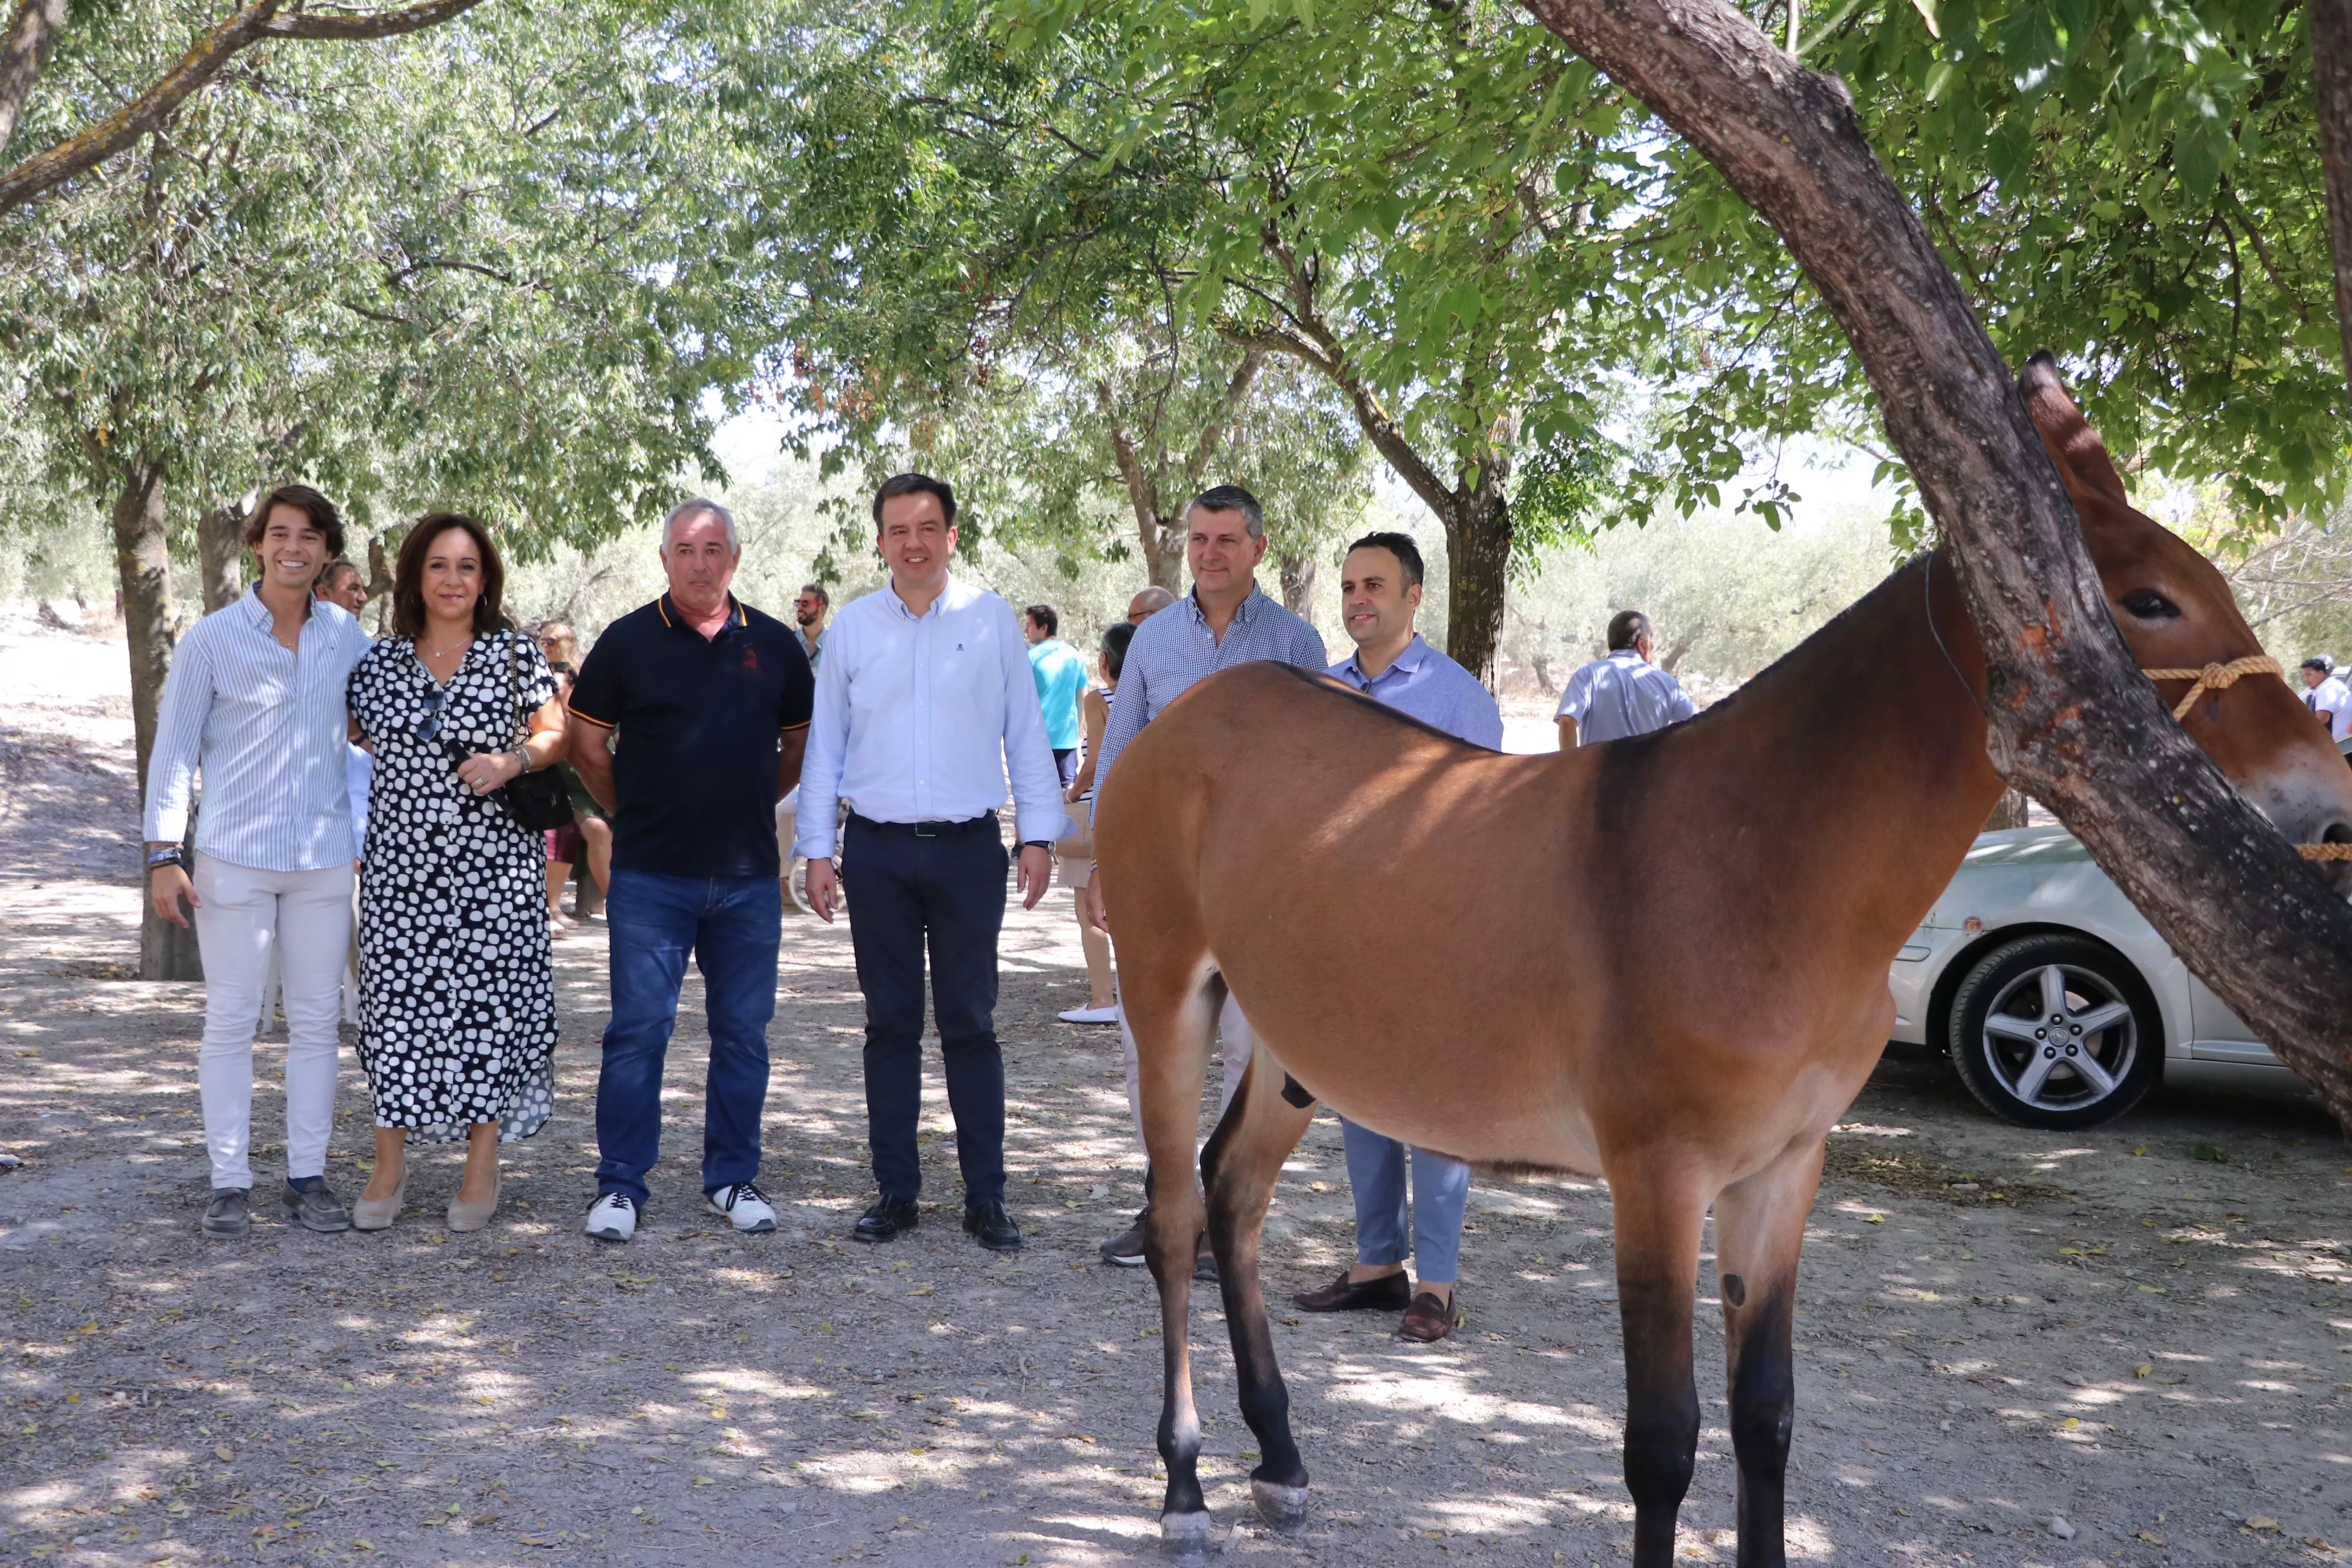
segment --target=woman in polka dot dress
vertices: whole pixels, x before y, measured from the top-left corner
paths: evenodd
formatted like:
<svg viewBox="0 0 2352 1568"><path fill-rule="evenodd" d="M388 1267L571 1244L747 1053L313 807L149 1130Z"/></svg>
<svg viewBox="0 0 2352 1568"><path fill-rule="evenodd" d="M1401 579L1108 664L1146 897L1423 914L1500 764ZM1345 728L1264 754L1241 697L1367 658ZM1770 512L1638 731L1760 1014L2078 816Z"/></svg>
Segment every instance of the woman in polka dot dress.
<svg viewBox="0 0 2352 1568"><path fill-rule="evenodd" d="M446 1216L455 1231L486 1226L499 1199L498 1142L532 1136L551 1115L555 1026L541 835L520 828L495 792L523 772L551 766L563 751L563 716L551 672L537 646L510 628L501 610L503 567L487 528L461 513L430 513L414 524L399 554L394 591L394 635L378 641L350 678L349 711L375 759L360 898L361 1057L370 1082L376 1130L376 1168L352 1215L355 1229L384 1229L401 1211L409 1142L468 1141L465 1173Z"/></svg>

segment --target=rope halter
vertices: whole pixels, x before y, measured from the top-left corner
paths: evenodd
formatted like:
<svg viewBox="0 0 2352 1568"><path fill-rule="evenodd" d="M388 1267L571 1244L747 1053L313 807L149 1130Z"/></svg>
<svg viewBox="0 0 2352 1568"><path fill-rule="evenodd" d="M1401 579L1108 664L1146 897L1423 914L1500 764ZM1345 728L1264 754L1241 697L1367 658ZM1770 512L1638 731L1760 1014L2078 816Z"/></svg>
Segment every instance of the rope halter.
<svg viewBox="0 0 2352 1568"><path fill-rule="evenodd" d="M2147 668L2140 673L2155 681L2186 679L2194 682L2171 711L2176 721L2182 721L2204 691L2226 689L2244 675L2269 674L2286 680L2284 668L2276 659L2265 655L2251 655L2224 663L2210 663L2200 668Z"/></svg>
<svg viewBox="0 0 2352 1568"><path fill-rule="evenodd" d="M2210 663L2199 668L2144 668L2141 673L2154 681L2188 679L2193 683L2171 711L2176 721L2183 721L2198 699L2208 690L2224 690L2246 675L2272 674L2284 681L2287 678L2283 665L2267 655L2252 655L2223 663ZM2296 845L2300 856L2311 861L2352 861L2352 842Z"/></svg>

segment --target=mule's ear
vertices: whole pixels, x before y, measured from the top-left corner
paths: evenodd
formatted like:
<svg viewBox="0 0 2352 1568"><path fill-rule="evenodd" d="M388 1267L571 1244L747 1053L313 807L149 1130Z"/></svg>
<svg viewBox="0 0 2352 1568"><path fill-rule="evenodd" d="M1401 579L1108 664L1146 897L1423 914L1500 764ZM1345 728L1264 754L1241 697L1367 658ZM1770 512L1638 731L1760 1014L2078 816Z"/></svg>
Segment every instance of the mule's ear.
<svg viewBox="0 0 2352 1568"><path fill-rule="evenodd" d="M2045 351L2032 355L2018 383L2028 411L2051 457L2072 487L2128 507L2129 502L2120 476L2098 435L2088 425L2065 387L2053 357Z"/></svg>

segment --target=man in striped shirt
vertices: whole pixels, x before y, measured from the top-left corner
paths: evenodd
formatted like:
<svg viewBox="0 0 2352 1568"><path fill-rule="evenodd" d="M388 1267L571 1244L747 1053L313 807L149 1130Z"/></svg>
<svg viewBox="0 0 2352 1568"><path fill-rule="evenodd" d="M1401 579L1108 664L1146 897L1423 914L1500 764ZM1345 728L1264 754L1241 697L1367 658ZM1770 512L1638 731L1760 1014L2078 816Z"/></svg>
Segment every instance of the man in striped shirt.
<svg viewBox="0 0 2352 1568"><path fill-rule="evenodd" d="M1254 574L1266 549L1263 510L1258 500L1240 485L1222 485L1201 493L1188 507L1188 562L1195 581L1192 593L1152 615L1139 626L1126 656L1096 772L1097 795L1124 749L1150 720L1204 677L1239 664L1268 659L1321 672L1328 663L1324 643L1310 625L1258 590ZM1218 1018L1224 1070L1220 1115L1239 1085L1253 1046L1246 1022L1228 994ZM1131 1227L1098 1248L1107 1262L1131 1267L1142 1264L1146 1215L1139 1214ZM1122 1016L1120 1023L1130 1108L1140 1137L1137 1045ZM1083 893L1096 924L1117 934L1105 916L1099 879L1089 873ZM1214 1263L1202 1250L1195 1278L1214 1279Z"/></svg>
<svg viewBox="0 0 2352 1568"><path fill-rule="evenodd" d="M350 938L356 847L347 790L348 678L371 645L354 616L311 592L321 567L343 550L342 522L327 498L306 486L286 485L266 496L248 521L245 542L259 556L259 581L242 599L202 619L179 643L163 695L148 773L144 823L151 898L159 917L186 927L191 905L206 980L205 1018L197 1071L214 1188L201 1227L210 1237L240 1237L249 1231L252 1047L264 983L277 957L289 1026L285 1203L291 1218L313 1231L348 1230L350 1213L323 1180L338 1072L341 981ZM197 775L204 783L193 880L182 850Z"/></svg>

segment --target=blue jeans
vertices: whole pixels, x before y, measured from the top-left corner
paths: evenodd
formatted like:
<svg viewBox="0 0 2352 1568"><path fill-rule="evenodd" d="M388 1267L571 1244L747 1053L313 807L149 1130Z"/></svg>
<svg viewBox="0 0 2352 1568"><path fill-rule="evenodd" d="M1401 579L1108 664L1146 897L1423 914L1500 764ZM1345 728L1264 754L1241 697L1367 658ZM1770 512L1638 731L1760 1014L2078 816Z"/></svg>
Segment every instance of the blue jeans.
<svg viewBox="0 0 2352 1568"><path fill-rule="evenodd" d="M597 1101L598 1191L646 1202L645 1176L658 1160L663 1070L689 951L704 978L709 1036L702 1179L705 1192L756 1179L760 1165L761 1120L769 1074L766 1028L774 1012L781 927L781 894L778 878L683 878L614 868L607 894L612 1017L604 1037Z"/></svg>
<svg viewBox="0 0 2352 1568"><path fill-rule="evenodd" d="M1416 1147L1411 1151L1411 1214L1407 1216L1407 1146L1342 1119L1343 1146L1353 1193L1358 1235L1358 1263L1368 1266L1401 1263L1411 1256L1419 1279L1452 1284L1458 1279L1458 1259L1471 1168L1461 1161Z"/></svg>

